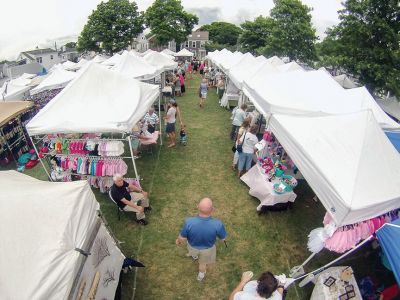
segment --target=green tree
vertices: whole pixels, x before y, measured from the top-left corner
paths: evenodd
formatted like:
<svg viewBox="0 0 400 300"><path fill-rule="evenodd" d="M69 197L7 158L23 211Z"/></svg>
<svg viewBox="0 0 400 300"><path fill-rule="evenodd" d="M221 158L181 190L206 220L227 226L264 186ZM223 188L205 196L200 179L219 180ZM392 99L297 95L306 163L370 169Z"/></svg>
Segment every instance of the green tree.
<svg viewBox="0 0 400 300"><path fill-rule="evenodd" d="M69 42L65 44L65 47L68 48L76 48L77 43L73 42Z"/></svg>
<svg viewBox="0 0 400 300"><path fill-rule="evenodd" d="M277 55L283 57L285 56L290 58L290 60L298 60L306 62L312 61L316 59L316 52L314 44L317 39L314 28L312 27L311 20L310 8L302 3L300 0L275 0L275 6L271 9L270 14L273 24L272 29L265 46L258 51L267 56Z"/></svg>
<svg viewBox="0 0 400 300"><path fill-rule="evenodd" d="M174 39L178 45L179 44L186 40L187 36L192 32L193 28L198 22L198 17L185 11L184 10L180 0L155 0L153 4L146 10L145 17L146 24L151 30L152 34L154 34L157 41L160 45L164 45Z"/></svg>
<svg viewBox="0 0 400 300"><path fill-rule="evenodd" d="M372 91L377 90L390 91L400 97L400 7L397 0L389 0L385 1L373 0L347 0L344 4L344 9L339 12L339 17L341 21L334 29L328 32L328 35L323 42L323 46L319 54L322 62L328 65L330 61L334 60L338 61L343 68L355 76Z"/></svg>
<svg viewBox="0 0 400 300"><path fill-rule="evenodd" d="M111 54L126 48L132 42L133 38L143 31L143 17L139 12L135 2L130 3L129 0L110 0L107 2L101 2L88 18L88 22L84 27L78 39L78 51L96 51L105 50L106 52Z"/></svg>
<svg viewBox="0 0 400 300"><path fill-rule="evenodd" d="M273 23L272 19L268 17L259 16L253 21L246 21L240 25L243 31L239 38L239 42L244 52L245 51L255 53L259 51L263 47L265 46L271 34Z"/></svg>
<svg viewBox="0 0 400 300"><path fill-rule="evenodd" d="M231 23L225 22L213 22L213 23L201 26L200 30L209 32L209 39L214 43L222 45L227 45L234 46L237 44L239 35L242 31L241 28Z"/></svg>

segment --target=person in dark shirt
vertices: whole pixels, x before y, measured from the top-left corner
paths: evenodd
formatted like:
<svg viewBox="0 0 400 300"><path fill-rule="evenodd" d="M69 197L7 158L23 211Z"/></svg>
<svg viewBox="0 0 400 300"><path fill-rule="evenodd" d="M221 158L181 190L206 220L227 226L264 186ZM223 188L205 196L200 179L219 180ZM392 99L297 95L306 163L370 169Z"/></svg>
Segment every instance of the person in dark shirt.
<svg viewBox="0 0 400 300"><path fill-rule="evenodd" d="M121 209L125 211L132 212L136 213L137 222L142 225L147 225L148 223L145 217L145 212L152 210L149 204L148 193L142 189L132 184L128 184L123 178L123 176L119 174L115 174L113 177L114 184L111 187L111 195L113 199Z"/></svg>

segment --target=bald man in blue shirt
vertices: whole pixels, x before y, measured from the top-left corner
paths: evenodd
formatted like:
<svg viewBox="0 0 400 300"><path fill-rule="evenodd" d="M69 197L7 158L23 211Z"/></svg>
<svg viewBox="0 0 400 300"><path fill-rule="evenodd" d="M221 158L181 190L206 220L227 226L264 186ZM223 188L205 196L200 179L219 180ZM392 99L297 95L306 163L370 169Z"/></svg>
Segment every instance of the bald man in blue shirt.
<svg viewBox="0 0 400 300"><path fill-rule="evenodd" d="M207 198L203 198L200 202L198 206L199 213L198 216L187 218L179 235L175 244L180 245L187 241L188 254L186 255L199 260L199 272L197 278L200 282L204 279L206 272L207 265L210 264L215 263L216 259L216 247L215 245L217 237L223 241L226 239L226 233L224 225L219 219L213 218L211 216L213 209L212 199Z"/></svg>

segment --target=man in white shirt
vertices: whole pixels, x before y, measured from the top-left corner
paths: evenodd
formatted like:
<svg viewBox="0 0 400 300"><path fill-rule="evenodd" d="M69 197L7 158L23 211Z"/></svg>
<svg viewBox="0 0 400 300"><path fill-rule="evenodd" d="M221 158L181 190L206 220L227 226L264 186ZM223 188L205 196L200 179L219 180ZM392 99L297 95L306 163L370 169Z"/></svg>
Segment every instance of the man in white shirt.
<svg viewBox="0 0 400 300"><path fill-rule="evenodd" d="M237 132L239 128L242 124L244 120L246 117L246 112L247 106L246 104L242 104L241 107L235 110L232 117L233 121L232 122L232 129L230 135L231 140L235 140L237 135Z"/></svg>

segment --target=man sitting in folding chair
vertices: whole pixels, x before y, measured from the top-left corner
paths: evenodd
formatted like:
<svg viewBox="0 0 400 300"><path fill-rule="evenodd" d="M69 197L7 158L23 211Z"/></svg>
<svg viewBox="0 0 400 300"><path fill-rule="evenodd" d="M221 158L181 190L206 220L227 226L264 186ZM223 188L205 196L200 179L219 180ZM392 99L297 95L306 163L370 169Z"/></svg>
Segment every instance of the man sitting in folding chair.
<svg viewBox="0 0 400 300"><path fill-rule="evenodd" d="M148 193L142 189L132 184L128 184L123 178L123 176L119 174L115 174L113 177L114 184L111 186L110 194L112 198L122 210L129 212L136 212L137 223L141 225L147 225L148 223L145 219L145 212L152 210L149 204Z"/></svg>

